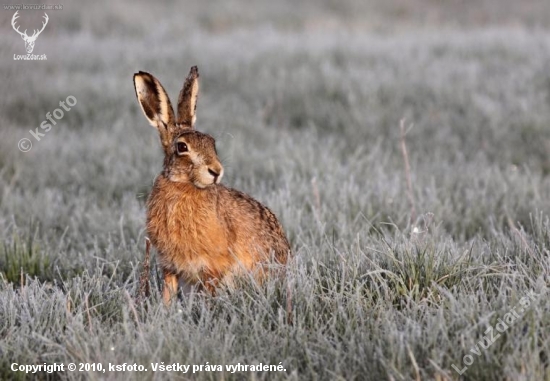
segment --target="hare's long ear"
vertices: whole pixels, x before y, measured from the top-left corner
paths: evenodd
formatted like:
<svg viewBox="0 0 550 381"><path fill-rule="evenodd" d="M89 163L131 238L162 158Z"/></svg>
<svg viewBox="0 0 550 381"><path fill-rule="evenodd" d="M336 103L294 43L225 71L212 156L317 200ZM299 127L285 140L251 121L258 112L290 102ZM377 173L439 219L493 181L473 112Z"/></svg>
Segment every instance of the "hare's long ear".
<svg viewBox="0 0 550 381"><path fill-rule="evenodd" d="M157 128L160 134L161 142L166 151L171 144L172 138L175 131L175 121L174 112L168 96L165 90L160 83L155 77L148 73L139 71L141 72L134 74L134 85L137 98L141 108L146 118L153 127Z"/></svg>
<svg viewBox="0 0 550 381"><path fill-rule="evenodd" d="M196 117L196 107L199 89L199 80L198 82L199 75L197 65L190 68L190 72L184 83L183 87L179 95L178 104L178 115L177 122L178 126L190 128L194 128Z"/></svg>

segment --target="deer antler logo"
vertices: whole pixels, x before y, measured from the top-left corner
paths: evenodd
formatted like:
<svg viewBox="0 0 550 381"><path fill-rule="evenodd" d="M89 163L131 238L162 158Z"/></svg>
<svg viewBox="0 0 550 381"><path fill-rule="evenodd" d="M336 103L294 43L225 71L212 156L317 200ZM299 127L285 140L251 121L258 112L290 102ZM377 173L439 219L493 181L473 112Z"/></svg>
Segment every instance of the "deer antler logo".
<svg viewBox="0 0 550 381"><path fill-rule="evenodd" d="M35 28L33 35L29 37L26 33L27 29L23 32L19 32L19 27L16 27L16 20L19 16L17 10L12 18L11 24L14 30L19 33L25 42L25 48L28 53L32 53L35 45L35 42L39 35L41 34L48 22L49 18L45 12L44 16L43 16L45 20L42 25L42 29L38 31Z"/></svg>

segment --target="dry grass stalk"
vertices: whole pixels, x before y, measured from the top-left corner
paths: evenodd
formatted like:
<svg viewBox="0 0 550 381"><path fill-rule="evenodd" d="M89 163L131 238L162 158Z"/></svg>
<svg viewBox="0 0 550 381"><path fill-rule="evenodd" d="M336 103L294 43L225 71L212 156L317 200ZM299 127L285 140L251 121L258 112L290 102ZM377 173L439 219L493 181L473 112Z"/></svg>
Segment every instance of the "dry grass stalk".
<svg viewBox="0 0 550 381"><path fill-rule="evenodd" d="M145 256L144 260L142 264L142 269L140 274L139 287L139 299L144 300L150 296L150 281L149 277L150 271L150 251L151 243L148 237L145 240L146 243Z"/></svg>
<svg viewBox="0 0 550 381"><path fill-rule="evenodd" d="M406 139L405 139L407 132L405 129L405 119L401 119L400 124L400 129L401 133L400 136L401 148L404 162L405 166L405 173L407 184L407 194L411 207L411 224L414 224L416 221L416 209L413 191L410 166L406 144Z"/></svg>

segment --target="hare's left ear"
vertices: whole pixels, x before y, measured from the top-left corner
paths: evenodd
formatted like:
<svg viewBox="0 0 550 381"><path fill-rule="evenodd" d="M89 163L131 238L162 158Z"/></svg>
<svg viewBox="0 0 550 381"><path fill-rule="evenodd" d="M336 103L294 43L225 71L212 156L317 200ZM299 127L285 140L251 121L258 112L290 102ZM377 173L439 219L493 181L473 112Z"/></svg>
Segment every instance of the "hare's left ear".
<svg viewBox="0 0 550 381"><path fill-rule="evenodd" d="M196 107L199 89L199 83L198 79L199 75L197 65L190 68L190 72L184 83L183 87L179 95L177 111L178 109L178 116L176 122L177 125L182 127L193 128L196 120Z"/></svg>
<svg viewBox="0 0 550 381"><path fill-rule="evenodd" d="M168 96L165 90L158 80L155 77L148 73L140 71L134 75L134 85L137 98L144 114L149 122L153 127L158 128L159 121L167 125L174 124L174 113Z"/></svg>
<svg viewBox="0 0 550 381"><path fill-rule="evenodd" d="M146 118L152 126L159 131L162 147L168 155L171 151L170 147L176 131L174 112L168 96L165 90L158 80L152 75L148 73L140 71L134 75L134 85L137 98L141 108Z"/></svg>

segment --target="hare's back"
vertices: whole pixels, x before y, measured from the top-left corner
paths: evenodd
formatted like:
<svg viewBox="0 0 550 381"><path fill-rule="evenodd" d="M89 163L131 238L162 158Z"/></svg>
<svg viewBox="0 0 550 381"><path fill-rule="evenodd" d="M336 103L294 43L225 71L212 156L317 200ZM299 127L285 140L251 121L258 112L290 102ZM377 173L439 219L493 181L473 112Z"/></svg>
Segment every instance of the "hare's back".
<svg viewBox="0 0 550 381"><path fill-rule="evenodd" d="M250 196L235 189L223 187L223 191L219 195L219 205L218 209L226 222L229 231L230 241L240 249L246 251L256 252L256 256L263 257L257 259L266 259L274 254L275 259L281 264L285 264L290 251L290 247L282 226L273 212L268 208Z"/></svg>

